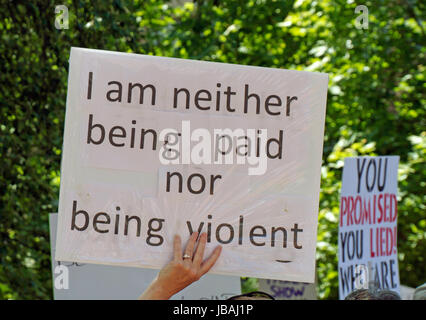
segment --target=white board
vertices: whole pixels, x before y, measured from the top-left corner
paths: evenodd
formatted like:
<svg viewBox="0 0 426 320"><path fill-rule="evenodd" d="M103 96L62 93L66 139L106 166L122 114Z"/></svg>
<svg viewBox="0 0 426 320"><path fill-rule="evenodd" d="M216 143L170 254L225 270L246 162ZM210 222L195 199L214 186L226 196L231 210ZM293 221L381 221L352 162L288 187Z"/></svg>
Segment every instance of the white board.
<svg viewBox="0 0 426 320"><path fill-rule="evenodd" d="M224 274L309 282L314 282L315 253L321 164L328 76L324 74L167 58L76 48L71 48L66 117L62 158L57 247L57 258L62 261L155 268L161 268L172 256L172 242L174 234L179 234L187 240L192 229L208 232L207 256L218 244L223 246L222 255L210 272ZM230 151L222 159L220 151Z"/></svg>
<svg viewBox="0 0 426 320"><path fill-rule="evenodd" d="M415 289L404 285L400 285L400 295L402 300L413 300Z"/></svg>
<svg viewBox="0 0 426 320"><path fill-rule="evenodd" d="M361 157L345 159L342 181L340 207L339 230L339 296L342 300L350 293L358 289L367 288L374 283L376 288L393 290L399 294L399 276L397 252L397 179L399 156L383 156L381 157Z"/></svg>
<svg viewBox="0 0 426 320"><path fill-rule="evenodd" d="M157 275L158 270L129 267L112 266L92 264L84 264L55 261L55 244L57 220L57 214L50 214L49 218L51 246L52 270L54 297L55 300L130 300L137 299ZM173 296L170 300L224 300L232 296L241 294L241 283L239 277L206 274L198 281L189 286ZM68 283L67 288L64 288L62 279L57 278L62 276L62 270L56 268L60 265L66 266L68 273Z"/></svg>
<svg viewBox="0 0 426 320"><path fill-rule="evenodd" d="M265 292L271 295L277 300L317 300L316 289L316 283L305 283L286 281L275 280L265 279L259 279L259 291Z"/></svg>

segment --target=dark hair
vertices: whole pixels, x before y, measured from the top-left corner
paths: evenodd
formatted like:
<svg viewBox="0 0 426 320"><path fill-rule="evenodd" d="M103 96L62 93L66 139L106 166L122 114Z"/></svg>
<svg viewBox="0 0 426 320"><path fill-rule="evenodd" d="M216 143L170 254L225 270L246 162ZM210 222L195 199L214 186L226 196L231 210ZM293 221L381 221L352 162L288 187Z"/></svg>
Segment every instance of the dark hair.
<svg viewBox="0 0 426 320"><path fill-rule="evenodd" d="M401 298L396 292L389 290L372 291L368 289L362 289L351 292L348 296L346 296L345 300L401 300Z"/></svg>
<svg viewBox="0 0 426 320"><path fill-rule="evenodd" d="M395 292L390 290L382 290L377 293L379 300L402 300L400 296Z"/></svg>
<svg viewBox="0 0 426 320"><path fill-rule="evenodd" d="M227 299L228 300L275 300L275 298L269 294L261 291L255 291L251 292L239 295L233 296Z"/></svg>

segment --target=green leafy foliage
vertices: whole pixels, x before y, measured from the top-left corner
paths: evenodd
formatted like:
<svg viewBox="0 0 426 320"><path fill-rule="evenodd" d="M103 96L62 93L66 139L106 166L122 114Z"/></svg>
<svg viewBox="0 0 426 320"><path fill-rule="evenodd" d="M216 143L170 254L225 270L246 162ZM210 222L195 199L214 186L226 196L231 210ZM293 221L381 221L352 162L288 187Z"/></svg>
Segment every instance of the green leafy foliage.
<svg viewBox="0 0 426 320"><path fill-rule="evenodd" d="M425 155L426 150L425 111L425 51L424 2L413 0L402 1L388 0L364 1L369 10L368 29L355 28L355 2L351 0L294 1L275 0L157 1L152 0L76 1L61 1L69 10L69 30L58 30L54 27L56 2L43 0L29 1L2 1L0 16L0 257L0 299L52 299L48 213L57 211L60 176L60 163L66 95L69 50L71 46L270 67L323 72L330 75L322 173L317 252L318 291L320 298L336 299L338 294L337 253L337 237L341 175L344 157L360 155L400 155L399 184L398 248L401 283L414 287L426 281ZM256 288L256 279L243 279L244 290Z"/></svg>

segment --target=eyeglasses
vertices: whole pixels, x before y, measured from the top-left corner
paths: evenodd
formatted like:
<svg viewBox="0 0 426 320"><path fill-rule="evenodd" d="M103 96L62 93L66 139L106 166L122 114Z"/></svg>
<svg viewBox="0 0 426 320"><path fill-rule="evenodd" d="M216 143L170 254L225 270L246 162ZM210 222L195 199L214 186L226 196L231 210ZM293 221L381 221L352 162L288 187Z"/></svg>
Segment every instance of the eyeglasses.
<svg viewBox="0 0 426 320"><path fill-rule="evenodd" d="M251 292L235 296L233 296L227 299L228 300L243 300L246 298L252 300L250 299L269 300L275 300L275 298L267 293L259 291L254 291L252 292Z"/></svg>

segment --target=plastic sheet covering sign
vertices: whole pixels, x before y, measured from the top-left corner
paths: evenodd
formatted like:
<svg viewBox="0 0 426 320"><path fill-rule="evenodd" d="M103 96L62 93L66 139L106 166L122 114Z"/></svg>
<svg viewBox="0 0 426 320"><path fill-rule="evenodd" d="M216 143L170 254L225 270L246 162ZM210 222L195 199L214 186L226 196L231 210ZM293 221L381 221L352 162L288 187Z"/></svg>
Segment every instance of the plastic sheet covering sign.
<svg viewBox="0 0 426 320"><path fill-rule="evenodd" d="M339 254L339 295L342 300L350 293L358 289L374 288L379 289L388 289L399 293L399 277L397 253L397 179L399 156L382 156L378 157L367 157L345 158L341 190L338 246Z"/></svg>
<svg viewBox="0 0 426 320"><path fill-rule="evenodd" d="M211 271L216 273L310 282L314 282L314 264L326 99L328 78L326 74L177 59L76 48L71 48L67 102L62 160L56 259L64 261L156 268L160 268L172 258L173 236L178 233L185 241L193 231L208 232L206 256L219 244L223 247L221 257Z"/></svg>

